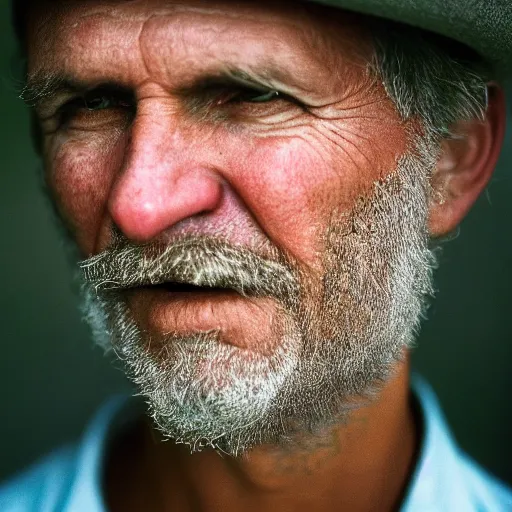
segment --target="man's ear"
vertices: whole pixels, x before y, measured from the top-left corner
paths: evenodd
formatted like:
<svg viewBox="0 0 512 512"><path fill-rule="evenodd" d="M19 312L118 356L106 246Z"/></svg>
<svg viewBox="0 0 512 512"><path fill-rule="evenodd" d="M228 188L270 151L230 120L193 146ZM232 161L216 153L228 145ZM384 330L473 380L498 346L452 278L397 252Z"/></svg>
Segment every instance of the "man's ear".
<svg viewBox="0 0 512 512"><path fill-rule="evenodd" d="M490 180L500 154L505 134L506 116L505 95L503 90L495 84L489 84L488 89L488 107L484 121L477 119L458 123L450 129L453 136L442 142L440 158L432 178L433 195L430 207L429 228L431 236L435 238L445 236L454 230L460 223Z"/></svg>

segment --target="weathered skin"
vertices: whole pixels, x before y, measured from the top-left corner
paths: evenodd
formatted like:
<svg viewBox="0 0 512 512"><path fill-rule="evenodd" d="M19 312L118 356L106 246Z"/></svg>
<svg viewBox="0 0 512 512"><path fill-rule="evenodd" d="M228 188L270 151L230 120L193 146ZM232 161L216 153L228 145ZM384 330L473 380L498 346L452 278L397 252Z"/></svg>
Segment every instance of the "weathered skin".
<svg viewBox="0 0 512 512"><path fill-rule="evenodd" d="M290 17L290 9L247 6L234 14L231 6L182 5L134 2L114 7L88 3L62 13L51 25L53 34L37 34L38 39L48 41L43 56L34 52L28 65L32 74L48 68L92 85L108 81L130 88L137 97L137 115L131 127L126 109L80 113L65 130L56 130L55 118L43 122L48 179L63 216L69 220L83 254L97 254L109 241L109 228L114 221L128 237L142 242L191 230L230 234L227 239L255 247L267 245L269 241L319 273L320 238L332 208L349 209L355 197L392 169L405 148L404 130L385 95L368 77L364 61L364 44L355 51L352 40L360 37L350 19L344 23L346 34L334 37L335 24L324 37L300 10ZM226 89L218 96L219 106L207 107L208 96L186 90L195 80L233 68L256 72L275 66L281 75L270 84L304 103L303 107L286 100L263 104L222 105L232 90ZM152 308L147 326L157 330L175 322L184 329L230 323L238 317L255 318L255 326L269 324L263 309L249 307L246 300L235 308L217 302L216 319L204 319L205 310L162 321L166 313ZM46 100L39 109L45 119L68 97L62 96ZM344 79L338 83L332 79L332 72ZM237 336L256 339L236 329ZM192 110L192 98L200 105Z"/></svg>
<svg viewBox="0 0 512 512"><path fill-rule="evenodd" d="M271 246L279 247L320 280L323 233L332 210L349 211L355 199L392 171L408 144L406 129L383 88L368 75L366 63L371 51L368 39L355 16L308 8L273 2L246 3L149 1L107 2L97 0L70 3L53 11L34 12L30 21L28 71L31 78L58 73L91 87L108 82L126 88L137 100L136 116L126 106L94 111L81 110L65 125L59 126L54 112L72 96L62 92L42 99L36 107L44 134L43 149L48 182L61 214L71 227L83 256L96 254L107 247L113 223L130 239L140 242L186 233L212 233L264 253ZM406 361L375 403L355 413L350 426L343 426L313 452L287 453L258 449L239 461L223 459L210 450L190 457L182 448L134 434L115 452L109 473L109 500L112 510L323 510L391 510L401 495L413 457L415 433L412 413L408 405ZM202 298L180 309L139 293L130 303L136 320L151 331L221 328L228 343L254 343L270 332L268 326L274 306L271 300L249 301L224 297ZM475 130L473 140L487 140L485 158L465 160L463 176L454 174L467 146L455 146L441 162L439 183L451 185L443 204L433 206L432 234L445 234L456 226L490 177L497 152L501 122L497 113L497 121ZM283 93L283 98L267 103L229 102L237 87L231 84L215 91L193 88L196 81L234 69L267 79L264 84Z"/></svg>

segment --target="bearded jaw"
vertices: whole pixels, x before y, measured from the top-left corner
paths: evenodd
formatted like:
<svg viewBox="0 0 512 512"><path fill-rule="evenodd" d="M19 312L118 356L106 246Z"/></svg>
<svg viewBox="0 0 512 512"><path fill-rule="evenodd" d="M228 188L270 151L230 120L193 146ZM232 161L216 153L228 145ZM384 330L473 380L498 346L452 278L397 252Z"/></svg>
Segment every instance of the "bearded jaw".
<svg viewBox="0 0 512 512"><path fill-rule="evenodd" d="M326 232L325 275L322 285L302 278L300 299L294 312L284 308L280 310L281 328L272 333L281 339L271 356L244 351L221 343L218 332L200 333L190 336L172 336L157 341L161 348L157 357L148 350L151 340L136 324L121 300L108 302L92 293L87 308L93 329L111 345L125 362L129 374L145 396L156 424L166 436L190 445L192 452L207 446L236 456L259 444L288 444L305 432L315 435L346 418L355 405L377 394L379 387L388 380L411 342L425 305L425 297L431 294L432 270L436 263L429 248L427 231L429 159L406 155L386 181L375 184L373 194L357 203L351 214L333 219Z"/></svg>
<svg viewBox="0 0 512 512"><path fill-rule="evenodd" d="M319 342L326 354L317 356L339 362L332 367L331 379L335 387L344 391L344 398L374 396L391 377L407 350L412 346L421 318L425 314L428 298L433 296L433 270L437 266L434 252L429 248L428 215L431 191L429 178L437 157L432 148L423 141L416 149L415 154L407 153L398 163L396 171L374 185L373 195L358 201L349 221L336 219L331 222L326 234L327 258L323 297L318 310L319 324L323 326L324 339L337 340L335 344Z"/></svg>
<svg viewBox="0 0 512 512"><path fill-rule="evenodd" d="M132 316L129 309L122 299L113 300L111 294L106 302L104 296L100 299L96 292L89 290L86 294L88 318L96 334L103 334L107 325L109 346L124 363L128 375L146 399L155 424L166 437L172 438L175 442L189 444L192 453L209 446L236 457L258 443L268 410L272 409L271 403L282 388L285 381L296 368L299 352L296 344L275 329L273 334L280 337L282 341L272 355L243 349L221 342L219 332L205 332L188 335L172 334L163 337L156 342L139 329Z"/></svg>

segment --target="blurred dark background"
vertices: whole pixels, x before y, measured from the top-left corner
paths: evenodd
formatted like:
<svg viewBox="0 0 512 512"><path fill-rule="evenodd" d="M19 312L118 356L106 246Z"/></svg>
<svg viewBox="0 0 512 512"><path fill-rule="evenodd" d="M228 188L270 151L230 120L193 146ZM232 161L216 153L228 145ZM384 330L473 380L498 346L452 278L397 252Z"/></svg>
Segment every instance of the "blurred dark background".
<svg viewBox="0 0 512 512"><path fill-rule="evenodd" d="M17 98L15 45L9 24L7 0L0 0L0 231L2 243L0 257L0 328L2 349L0 359L0 480L23 467L57 445L77 437L94 410L109 394L130 389L125 379L92 343L86 326L81 322L75 293L71 284L72 270L63 250L63 244L41 190L38 162L32 150L29 137L28 112ZM508 222L512 220L512 134L509 126L505 150L490 186L463 224L459 236L445 246L436 281L438 294L423 328L413 358L415 368L427 378L437 393L458 441L475 459L512 485L512 454L510 438L512 431L512 375L510 368L512 357L510 322L512 315L511 275L512 241Z"/></svg>

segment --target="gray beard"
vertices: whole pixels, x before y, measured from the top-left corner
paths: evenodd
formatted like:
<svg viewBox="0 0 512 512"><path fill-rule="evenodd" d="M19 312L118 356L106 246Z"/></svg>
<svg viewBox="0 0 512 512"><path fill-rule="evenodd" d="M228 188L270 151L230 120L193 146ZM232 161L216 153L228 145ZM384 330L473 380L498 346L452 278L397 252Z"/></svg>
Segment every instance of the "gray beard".
<svg viewBox="0 0 512 512"><path fill-rule="evenodd" d="M324 236L324 273L319 280L274 247L269 252L273 256L263 258L247 250L210 237L182 239L167 247L154 245L136 246L118 235L110 249L80 264L84 275L84 311L96 341L108 350L112 349L124 363L126 371L146 399L155 424L163 434L179 443L187 443L192 453L208 447L235 457L258 445L287 447L319 436L333 426L348 419L350 410L369 401L392 376L395 369L413 343L428 296L433 295L432 276L437 261L430 247L427 225L430 193L429 176L437 158L432 147L420 142L413 152L403 155L394 173L375 184L371 195L360 198L350 213L334 212ZM137 326L124 299L123 290L136 285L161 283L168 280L233 288L250 300L262 296L275 298L278 307L273 324L271 350L245 350L222 342L217 331L200 332L185 336L171 332L157 341Z"/></svg>

